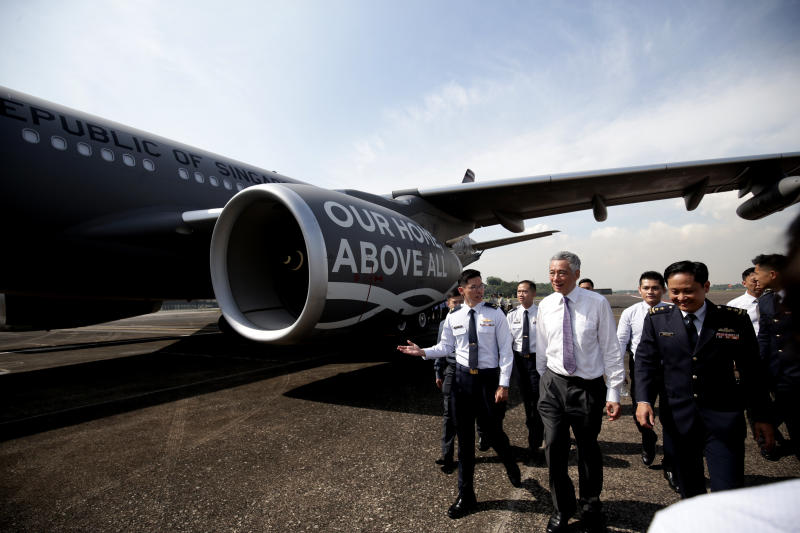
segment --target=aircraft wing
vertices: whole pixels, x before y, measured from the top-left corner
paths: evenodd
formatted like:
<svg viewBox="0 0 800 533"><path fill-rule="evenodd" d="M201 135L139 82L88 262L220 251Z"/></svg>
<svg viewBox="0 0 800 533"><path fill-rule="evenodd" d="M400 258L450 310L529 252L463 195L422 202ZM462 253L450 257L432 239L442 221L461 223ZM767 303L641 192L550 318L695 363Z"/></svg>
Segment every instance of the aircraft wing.
<svg viewBox="0 0 800 533"><path fill-rule="evenodd" d="M751 191L755 196L747 201L736 211L744 218L756 219L782 209L800 199L800 152L740 157L539 176L480 182L468 182L455 185L402 190L391 193L394 198L406 195L418 196L438 208L463 220L473 220L478 227L499 224L517 233L524 229L523 221L527 219L587 209L592 209L597 220L606 220L606 207L653 200L683 197L689 210L695 209L705 194L740 189L740 198Z"/></svg>

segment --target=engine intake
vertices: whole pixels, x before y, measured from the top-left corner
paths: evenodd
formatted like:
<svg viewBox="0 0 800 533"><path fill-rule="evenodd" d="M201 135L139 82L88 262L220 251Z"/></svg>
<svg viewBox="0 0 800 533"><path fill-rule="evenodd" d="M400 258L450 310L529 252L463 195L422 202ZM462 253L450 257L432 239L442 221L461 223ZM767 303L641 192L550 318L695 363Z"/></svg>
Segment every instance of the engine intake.
<svg viewBox="0 0 800 533"><path fill-rule="evenodd" d="M249 339L270 343L291 343L313 334L352 326L385 312L411 315L443 300L454 285L461 268L456 256L411 219L383 206L337 192L299 184L264 184L245 189L230 200L217 220L211 243L211 273L214 290L223 315L236 332Z"/></svg>

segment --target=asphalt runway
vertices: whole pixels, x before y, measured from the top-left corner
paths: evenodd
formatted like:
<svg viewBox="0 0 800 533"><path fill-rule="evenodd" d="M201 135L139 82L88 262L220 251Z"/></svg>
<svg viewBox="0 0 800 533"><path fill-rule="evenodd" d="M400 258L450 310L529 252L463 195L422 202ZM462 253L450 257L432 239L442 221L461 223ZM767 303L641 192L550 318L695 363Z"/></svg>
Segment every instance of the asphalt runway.
<svg viewBox="0 0 800 533"><path fill-rule="evenodd" d="M475 480L478 511L456 522L445 515L456 494L456 474L445 475L433 464L439 453L441 397L433 382L432 364L395 352L398 337L340 337L326 344L286 347L260 346L228 338L216 330L217 310L161 313L87 328L33 333L0 333L0 424L0 530L5 531L475 531L543 531L552 509L545 467L522 465L523 488L512 488L493 452L478 452ZM605 461L603 498L609 531L644 531L657 510L678 500L657 469L641 465L639 440L627 397L623 420L604 421L600 439ZM751 440L747 440L746 485L755 485L800 476L800 463L791 455L772 463L761 458ZM514 387L504 426L519 456L526 441L524 414ZM411 337L423 343L432 341L431 333ZM571 475L577 484L577 471L572 460Z"/></svg>

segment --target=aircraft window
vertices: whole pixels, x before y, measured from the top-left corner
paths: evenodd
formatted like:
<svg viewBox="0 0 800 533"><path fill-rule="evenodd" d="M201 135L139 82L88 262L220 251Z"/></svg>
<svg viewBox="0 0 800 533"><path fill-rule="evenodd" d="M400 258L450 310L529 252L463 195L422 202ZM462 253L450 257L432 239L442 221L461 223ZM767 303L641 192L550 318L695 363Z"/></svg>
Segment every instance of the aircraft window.
<svg viewBox="0 0 800 533"><path fill-rule="evenodd" d="M51 143L52 147L61 150L67 150L67 142L64 138L57 136L51 136Z"/></svg>
<svg viewBox="0 0 800 533"><path fill-rule="evenodd" d="M102 148L101 151L101 155L103 159L109 162L113 162L115 158L115 155L113 151L107 148Z"/></svg>
<svg viewBox="0 0 800 533"><path fill-rule="evenodd" d="M24 140L30 143L36 144L40 142L40 137L38 132L32 129L24 128L22 131L22 136Z"/></svg>
<svg viewBox="0 0 800 533"><path fill-rule="evenodd" d="M78 142L77 145L77 150L80 155L86 156L88 157L92 155L92 149L90 145L86 143L82 142Z"/></svg>
<svg viewBox="0 0 800 533"><path fill-rule="evenodd" d="M223 184L226 190L232 190L232 186L231 182L227 179L223 179Z"/></svg>
<svg viewBox="0 0 800 533"><path fill-rule="evenodd" d="M155 170L155 164L149 159L143 159L142 164L146 171L151 171L151 172Z"/></svg>
<svg viewBox="0 0 800 533"><path fill-rule="evenodd" d="M194 177L196 182L201 184L204 183L204 177L202 173L198 172L194 172Z"/></svg>
<svg viewBox="0 0 800 533"><path fill-rule="evenodd" d="M219 186L219 182L217 178L214 176L209 176L209 182L213 187L217 187Z"/></svg>
<svg viewBox="0 0 800 533"><path fill-rule="evenodd" d="M122 157L123 162L126 166L130 166L131 167L135 166L135 159L132 155L125 153Z"/></svg>
<svg viewBox="0 0 800 533"><path fill-rule="evenodd" d="M242 191L244 188L244 186L240 183L236 183L237 192L238 191Z"/></svg>
<svg viewBox="0 0 800 533"><path fill-rule="evenodd" d="M184 180L188 180L189 178L189 174L187 170L183 168L179 168L178 171L179 177Z"/></svg>

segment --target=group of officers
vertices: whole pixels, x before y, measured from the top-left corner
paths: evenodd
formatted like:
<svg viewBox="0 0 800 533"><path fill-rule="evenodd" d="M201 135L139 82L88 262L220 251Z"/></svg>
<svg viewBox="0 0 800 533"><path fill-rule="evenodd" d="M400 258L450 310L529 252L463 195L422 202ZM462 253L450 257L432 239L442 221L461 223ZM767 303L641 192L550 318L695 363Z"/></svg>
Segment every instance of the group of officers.
<svg viewBox="0 0 800 533"><path fill-rule="evenodd" d="M481 272L467 268L459 278L457 292L448 300L452 310L441 323L438 344L423 349L412 342L398 348L402 353L451 363L437 366L437 383L446 395L441 464L444 471L453 470L453 420L458 442L458 494L447 513L453 520L470 513L477 504L473 483L476 421L478 425L480 450L495 449L513 486L521 486L521 475L502 427L512 369L516 365L528 430L528 458L532 465L546 461L554 510L547 524L547 533L565 532L570 518L580 511L580 527L591 532L606 530L600 497L603 479L602 456L598 441L604 411L612 422L621 416L620 395L625 379L624 353L630 349L630 375L636 422L642 436L642 462L649 466L655 458L654 405L659 396L659 418L662 424L665 457L664 472L673 488L685 499L706 492L703 459L707 462L713 491L742 487L744 470L745 408L749 414L753 435L766 455L774 452L775 424L785 421L790 435L797 444L797 413L800 367L795 357L784 357L790 314L783 310L780 273L785 257L777 255L756 257L753 284L765 293L756 299L755 315L761 327L758 339L748 309L715 305L705 297L710 287L706 265L688 260L671 264L663 274L648 270L639 279L640 302L624 310L617 327L609 302L601 295L579 286L581 260L572 252L559 252L550 259L549 279L554 291L535 306L535 283L521 280L516 291L520 305L506 315L495 303L485 302ZM570 429L576 440L579 478L579 498L569 476ZM666 290L674 305L661 302Z"/></svg>

